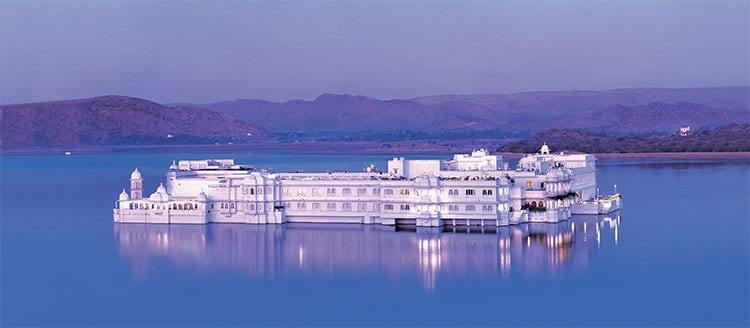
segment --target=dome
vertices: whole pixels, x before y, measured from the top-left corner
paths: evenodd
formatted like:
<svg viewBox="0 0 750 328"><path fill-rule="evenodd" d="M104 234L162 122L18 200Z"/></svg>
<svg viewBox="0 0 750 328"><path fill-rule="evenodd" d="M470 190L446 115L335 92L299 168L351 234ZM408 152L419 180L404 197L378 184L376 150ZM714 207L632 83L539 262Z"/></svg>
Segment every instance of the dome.
<svg viewBox="0 0 750 328"><path fill-rule="evenodd" d="M137 166L134 171L131 174L130 179L133 180L137 180L142 179L141 173L138 171Z"/></svg>
<svg viewBox="0 0 750 328"><path fill-rule="evenodd" d="M126 189L123 189L119 196L119 200L122 201L130 200L129 199L129 197L125 190Z"/></svg>
<svg viewBox="0 0 750 328"><path fill-rule="evenodd" d="M549 146L545 142L540 149L540 153L544 155L545 154L549 154L550 150Z"/></svg>
<svg viewBox="0 0 750 328"><path fill-rule="evenodd" d="M172 164L170 165L169 170L174 171L178 170L178 164L177 166L176 161L173 160Z"/></svg>
<svg viewBox="0 0 750 328"><path fill-rule="evenodd" d="M171 198L169 194L166 191L165 187L161 184L160 184L156 191L157 192L155 192L149 196L149 200L159 202L169 201Z"/></svg>
<svg viewBox="0 0 750 328"><path fill-rule="evenodd" d="M162 183L160 183L160 184L157 188L157 193L167 193L166 189Z"/></svg>
<svg viewBox="0 0 750 328"><path fill-rule="evenodd" d="M203 192L202 192L198 194L198 200L201 201L207 201L207 195Z"/></svg>

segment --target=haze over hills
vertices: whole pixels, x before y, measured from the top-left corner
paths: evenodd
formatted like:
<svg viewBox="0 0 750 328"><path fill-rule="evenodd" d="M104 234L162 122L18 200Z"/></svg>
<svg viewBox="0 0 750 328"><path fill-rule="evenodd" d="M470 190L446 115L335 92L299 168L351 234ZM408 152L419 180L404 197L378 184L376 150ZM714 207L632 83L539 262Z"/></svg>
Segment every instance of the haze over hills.
<svg viewBox="0 0 750 328"><path fill-rule="evenodd" d="M272 102L261 100L237 100L198 105L184 103L164 105L141 99L123 96L106 96L93 98L0 106L1 118L0 124L3 150L39 147L159 144L175 144L248 143L273 140L289 133L296 139L316 140L322 135L335 136L326 140L394 141L412 139L416 135L439 140L457 140L471 138L498 139L516 138L554 128L576 129L618 135L647 134L668 134L687 124L694 129L708 129L733 123L750 123L750 87L728 87L723 88L667 89L627 89L595 91L535 92L500 95L449 95L390 100L380 100L364 96L324 94L313 100L293 100L285 102Z"/></svg>
<svg viewBox="0 0 750 328"><path fill-rule="evenodd" d="M666 89L647 88L594 91L530 92L516 94L435 96L398 100L379 100L363 96L325 94L312 101L296 100L285 102L274 102L247 99L197 105L193 105L230 115L268 130L277 132L368 131L386 132L406 129L427 132L442 132L454 130L495 130L531 133L551 128L572 127L628 134L653 132L662 133L673 131L680 126L689 125L698 128L710 128L731 123L750 122L750 87L727 87L722 88Z"/></svg>
<svg viewBox="0 0 750 328"><path fill-rule="evenodd" d="M59 146L89 146L143 144L206 143L237 138L249 138L246 133L251 133L255 137L262 133L260 129L227 115L200 108L182 107L170 107L142 99L123 96L104 96L93 98L37 103L6 105L0 107L0 125L2 148L7 149Z"/></svg>

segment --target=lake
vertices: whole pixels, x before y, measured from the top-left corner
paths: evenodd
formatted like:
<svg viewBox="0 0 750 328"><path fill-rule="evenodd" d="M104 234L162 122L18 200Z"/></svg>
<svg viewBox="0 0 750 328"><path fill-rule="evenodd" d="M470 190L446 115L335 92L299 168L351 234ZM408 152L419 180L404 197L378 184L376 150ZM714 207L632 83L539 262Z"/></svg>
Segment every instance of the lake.
<svg viewBox="0 0 750 328"><path fill-rule="evenodd" d="M184 226L112 224L112 207L135 165L144 175L145 194L155 190L172 159L234 157L240 162L279 171L360 170L371 162L383 168L390 157L270 154L110 154L59 156L0 156L1 325L143 326L168 325L538 325L748 325L750 320L749 281L750 161L599 161L598 180L602 193L612 193L614 183L624 196L624 210L605 216L580 216L558 224L531 224L483 230L419 229L353 225L286 224L278 226L230 225Z"/></svg>

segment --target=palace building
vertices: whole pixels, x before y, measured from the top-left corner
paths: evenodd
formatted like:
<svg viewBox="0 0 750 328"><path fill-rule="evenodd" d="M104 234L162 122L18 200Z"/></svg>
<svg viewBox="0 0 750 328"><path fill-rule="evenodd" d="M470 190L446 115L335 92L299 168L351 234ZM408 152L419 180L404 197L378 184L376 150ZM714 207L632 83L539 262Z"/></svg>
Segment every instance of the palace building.
<svg viewBox="0 0 750 328"><path fill-rule="evenodd" d="M143 195L143 178L138 170L133 171L130 178L130 192L122 191L113 211L114 222L134 223L189 224L224 223L279 224L290 222L381 224L386 225L406 224L427 227L444 226L504 226L528 222L557 222L568 219L573 214L599 214L619 209L622 203L619 195L607 198L596 196L596 158L587 154L552 154L545 143L537 154L529 154L522 158L515 169L510 169L500 156L490 154L482 148L469 154L457 154L450 160L412 160L401 157L389 160L387 172L378 172L372 165L362 172L309 173L277 173L238 164L230 159L184 160L172 163L166 175L166 181L147 197Z"/></svg>

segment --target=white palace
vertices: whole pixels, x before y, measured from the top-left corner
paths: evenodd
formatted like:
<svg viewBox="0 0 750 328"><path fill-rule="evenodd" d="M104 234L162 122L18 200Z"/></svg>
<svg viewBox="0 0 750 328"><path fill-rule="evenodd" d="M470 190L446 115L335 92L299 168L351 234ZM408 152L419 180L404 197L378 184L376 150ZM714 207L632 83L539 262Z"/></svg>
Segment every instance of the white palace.
<svg viewBox="0 0 750 328"><path fill-rule="evenodd" d="M570 218L572 214L592 214L607 213L621 208L620 194L604 198L597 195L595 156L586 154L551 154L546 143L537 154L529 154L522 158L515 169L509 169L500 156L492 155L482 149L466 154L457 154L450 160L411 160L401 157L388 161L388 172L378 172L371 166L362 172L308 173L274 173L234 163L232 159L186 160L172 163L166 175L166 184L162 184L148 197L143 196L143 178L137 169L131 173L129 194L123 189L113 211L114 222L132 223L191 224L224 223L277 224L292 222L381 224L386 225L406 224L427 227L449 225L504 226L528 222L558 222Z"/></svg>

